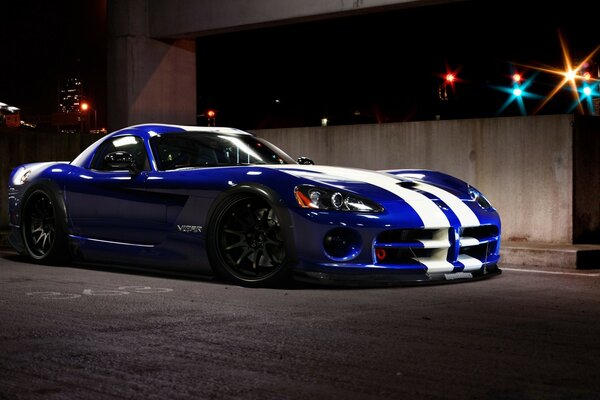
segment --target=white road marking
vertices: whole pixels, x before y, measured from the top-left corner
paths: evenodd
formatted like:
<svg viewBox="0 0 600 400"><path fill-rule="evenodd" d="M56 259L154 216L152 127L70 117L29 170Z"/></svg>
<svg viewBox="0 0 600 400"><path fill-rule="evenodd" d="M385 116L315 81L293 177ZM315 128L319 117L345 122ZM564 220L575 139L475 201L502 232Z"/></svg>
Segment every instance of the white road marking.
<svg viewBox="0 0 600 400"><path fill-rule="evenodd" d="M65 293L49 291L41 291L39 292L29 292L25 294L28 296L33 296L40 297L43 299L60 299L58 300L67 299L72 299L81 297L81 295L77 294L69 293Z"/></svg>
<svg viewBox="0 0 600 400"><path fill-rule="evenodd" d="M580 276L595 277L599 277L600 273L580 273L566 272L554 271L534 270L528 269L512 268L502 267L501 269L504 271L527 272L530 273L553 274L551 275L565 275Z"/></svg>
<svg viewBox="0 0 600 400"><path fill-rule="evenodd" d="M131 292L143 294L146 293L150 294L159 293L164 293L173 291L173 289L169 288L155 288L147 286L122 286L117 289L121 290L125 290Z"/></svg>
<svg viewBox="0 0 600 400"><path fill-rule="evenodd" d="M84 294L82 295L93 296L114 296L125 295L129 294L129 292L118 290L100 290L84 289L82 293Z"/></svg>
<svg viewBox="0 0 600 400"><path fill-rule="evenodd" d="M132 293L147 294L153 294L164 293L173 291L173 289L167 288L157 288L146 286L122 286L115 290L106 290L84 289L81 294L88 296L113 296L128 295ZM28 296L33 296L45 299L71 299L80 298L82 295L74 293L68 293L49 291L41 291L37 292L29 292L25 294ZM0 300L0 302L5 300Z"/></svg>

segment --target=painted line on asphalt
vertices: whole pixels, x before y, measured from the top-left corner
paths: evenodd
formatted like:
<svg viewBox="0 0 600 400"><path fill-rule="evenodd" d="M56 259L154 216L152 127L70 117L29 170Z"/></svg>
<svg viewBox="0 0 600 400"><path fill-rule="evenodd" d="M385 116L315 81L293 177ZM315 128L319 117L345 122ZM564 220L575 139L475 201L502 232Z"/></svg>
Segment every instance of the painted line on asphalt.
<svg viewBox="0 0 600 400"><path fill-rule="evenodd" d="M563 272L555 271L533 270L529 269L509 268L503 267L502 270L505 271L527 272L532 273L550 274L555 275L567 275L580 276L595 277L599 277L600 273L583 273Z"/></svg>

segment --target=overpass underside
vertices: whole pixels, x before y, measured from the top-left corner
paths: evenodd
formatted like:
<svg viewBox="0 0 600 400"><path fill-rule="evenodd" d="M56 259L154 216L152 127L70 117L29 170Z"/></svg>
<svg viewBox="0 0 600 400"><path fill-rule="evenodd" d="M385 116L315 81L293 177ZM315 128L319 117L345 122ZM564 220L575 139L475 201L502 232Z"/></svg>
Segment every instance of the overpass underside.
<svg viewBox="0 0 600 400"><path fill-rule="evenodd" d="M108 85L107 89L108 125L111 130L142 122L164 122L184 124L195 124L197 111L196 74L196 38L201 36L331 18L337 18L365 13L372 13L409 7L432 6L464 0L307 0L303 1L259 0L248 1L244 0L179 0L175 2L167 0L108 0Z"/></svg>

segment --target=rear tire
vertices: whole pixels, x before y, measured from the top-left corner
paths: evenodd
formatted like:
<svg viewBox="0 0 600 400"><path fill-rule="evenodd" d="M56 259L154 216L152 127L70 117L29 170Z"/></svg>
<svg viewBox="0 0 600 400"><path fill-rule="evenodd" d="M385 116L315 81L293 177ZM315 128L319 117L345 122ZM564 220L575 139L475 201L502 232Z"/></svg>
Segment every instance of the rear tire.
<svg viewBox="0 0 600 400"><path fill-rule="evenodd" d="M216 209L210 222L208 234L208 252L214 271L221 277L239 285L251 287L270 287L279 285L289 280L291 276L291 255L285 240L286 236L283 231L281 217L276 210L267 200L256 195L248 194L239 194L227 199Z"/></svg>
<svg viewBox="0 0 600 400"><path fill-rule="evenodd" d="M21 230L26 253L34 262L49 264L53 264L64 262L68 259L68 249L63 214L58 202L55 197L49 190L38 188L32 191L27 197L23 205L22 212Z"/></svg>

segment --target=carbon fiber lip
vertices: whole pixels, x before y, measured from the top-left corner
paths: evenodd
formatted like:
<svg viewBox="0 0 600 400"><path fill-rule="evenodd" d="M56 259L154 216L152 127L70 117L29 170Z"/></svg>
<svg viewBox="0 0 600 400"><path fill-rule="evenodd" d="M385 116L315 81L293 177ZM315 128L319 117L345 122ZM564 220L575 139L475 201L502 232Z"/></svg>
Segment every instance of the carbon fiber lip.
<svg viewBox="0 0 600 400"><path fill-rule="evenodd" d="M354 273L342 273L338 274L327 272L295 271L294 278L298 281L328 286L359 287L370 287L413 286L437 284L467 282L475 280L487 279L501 274L502 270L495 265L488 265L485 270L474 272L438 273L434 274L422 273L395 273L389 272L385 273L378 271L375 273L366 273L362 272Z"/></svg>

